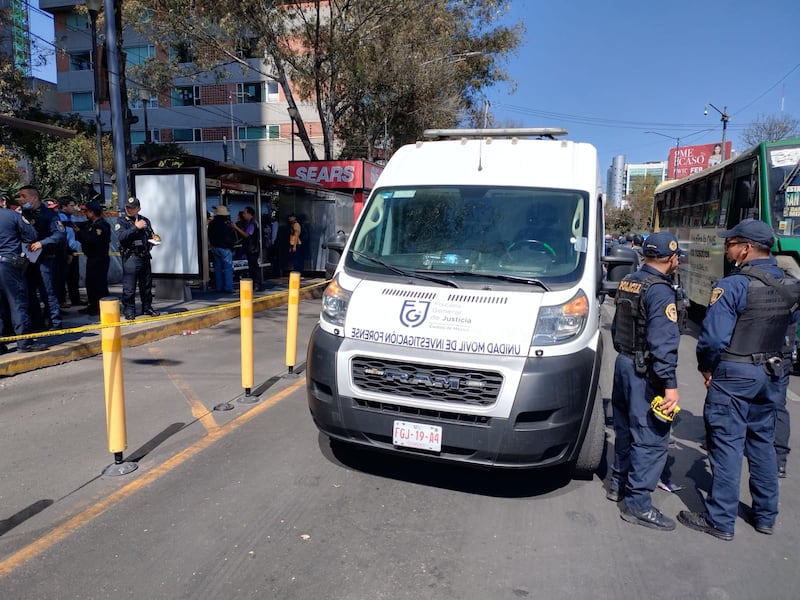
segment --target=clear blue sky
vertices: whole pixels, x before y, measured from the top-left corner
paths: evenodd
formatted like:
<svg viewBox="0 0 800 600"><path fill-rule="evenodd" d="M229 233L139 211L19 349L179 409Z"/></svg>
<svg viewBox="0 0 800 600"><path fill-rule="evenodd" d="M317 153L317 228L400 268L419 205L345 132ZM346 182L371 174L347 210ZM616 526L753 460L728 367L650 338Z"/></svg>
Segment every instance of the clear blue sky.
<svg viewBox="0 0 800 600"><path fill-rule="evenodd" d="M566 127L569 139L595 144L603 173L616 154L624 154L628 162L667 160L669 150L677 141L644 132L653 131L682 140L680 146L718 142L723 131L719 113L708 107L708 117L702 113L709 102L730 114L726 139L741 151L740 133L760 116L784 113L800 119L800 46L795 32L800 21L800 0L674 0L667 2L620 0L512 0L509 22L523 21L526 28L522 45L505 67L517 86L512 94L508 85L500 85L488 93L492 114L502 125Z"/></svg>
<svg viewBox="0 0 800 600"><path fill-rule="evenodd" d="M727 138L735 149L743 149L739 137L742 130L760 116L785 113L800 119L800 47L795 30L800 22L800 0L674 0L667 2L616 0L598 4L597 0L512 0L508 22L523 21L526 29L522 45L505 67L517 88L512 94L510 85L500 85L488 92L492 113L502 125L565 127L571 139L593 143L598 148L600 165L604 173L616 154L624 154L629 162L667 160L669 149L681 138L681 146L721 141L720 115L710 107L708 117L702 112L709 101L730 115ZM30 15L33 34L52 41L52 19L32 8ZM38 76L55 82L54 64L35 71ZM656 131L667 137L643 132Z"/></svg>

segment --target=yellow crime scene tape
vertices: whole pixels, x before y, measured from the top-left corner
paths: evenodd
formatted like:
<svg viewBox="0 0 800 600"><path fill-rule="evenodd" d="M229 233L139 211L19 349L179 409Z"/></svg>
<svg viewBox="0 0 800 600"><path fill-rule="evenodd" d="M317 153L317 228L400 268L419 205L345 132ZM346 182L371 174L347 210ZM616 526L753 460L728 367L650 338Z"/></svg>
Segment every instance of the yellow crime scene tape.
<svg viewBox="0 0 800 600"><path fill-rule="evenodd" d="M151 317L138 318L134 320L103 324L97 323L81 326L5 337L0 337L0 343L29 339L37 339L61 336L76 333L90 332L113 327L127 327L163 321L168 321L218 312L238 306L242 303L238 300L232 302L174 313L170 313ZM252 299L253 306L281 296L288 296L289 290L279 292ZM329 284L329 279L303 287L304 291Z"/></svg>

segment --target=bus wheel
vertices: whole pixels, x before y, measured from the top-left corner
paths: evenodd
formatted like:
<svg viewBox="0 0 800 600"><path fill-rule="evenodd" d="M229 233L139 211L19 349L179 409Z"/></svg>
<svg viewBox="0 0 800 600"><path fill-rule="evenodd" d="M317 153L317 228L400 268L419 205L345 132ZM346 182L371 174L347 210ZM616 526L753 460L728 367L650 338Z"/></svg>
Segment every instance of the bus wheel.
<svg viewBox="0 0 800 600"><path fill-rule="evenodd" d="M599 389L595 399L589 424L578 457L573 466L573 476L578 479L591 479L601 462L604 453L605 443L605 417L601 395Z"/></svg>

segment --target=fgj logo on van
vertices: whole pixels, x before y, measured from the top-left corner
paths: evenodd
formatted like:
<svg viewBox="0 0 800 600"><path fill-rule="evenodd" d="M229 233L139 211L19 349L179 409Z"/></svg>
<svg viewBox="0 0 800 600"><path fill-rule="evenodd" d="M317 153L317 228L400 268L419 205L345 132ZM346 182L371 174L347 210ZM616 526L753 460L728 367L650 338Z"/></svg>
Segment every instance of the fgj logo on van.
<svg viewBox="0 0 800 600"><path fill-rule="evenodd" d="M400 317L400 323L406 327L412 328L420 326L426 319L430 305L430 301L405 300L401 308Z"/></svg>

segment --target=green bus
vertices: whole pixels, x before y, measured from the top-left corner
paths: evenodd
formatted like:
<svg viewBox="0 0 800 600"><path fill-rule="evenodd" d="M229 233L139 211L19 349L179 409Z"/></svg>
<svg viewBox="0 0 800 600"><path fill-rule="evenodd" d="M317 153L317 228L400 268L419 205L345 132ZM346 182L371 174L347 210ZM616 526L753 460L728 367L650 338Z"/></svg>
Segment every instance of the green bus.
<svg viewBox="0 0 800 600"><path fill-rule="evenodd" d="M664 182L655 191L653 218L653 231L669 231L679 239L680 247L687 252L678 268L678 281L684 289L694 314L702 314L709 301L710 293L715 283L730 271L731 265L725 260L724 239L716 236L717 231L730 228L745 218L762 219L773 228L776 240L773 250L780 267L800 279L800 138L789 138L778 141L761 143L717 165L681 179Z"/></svg>

